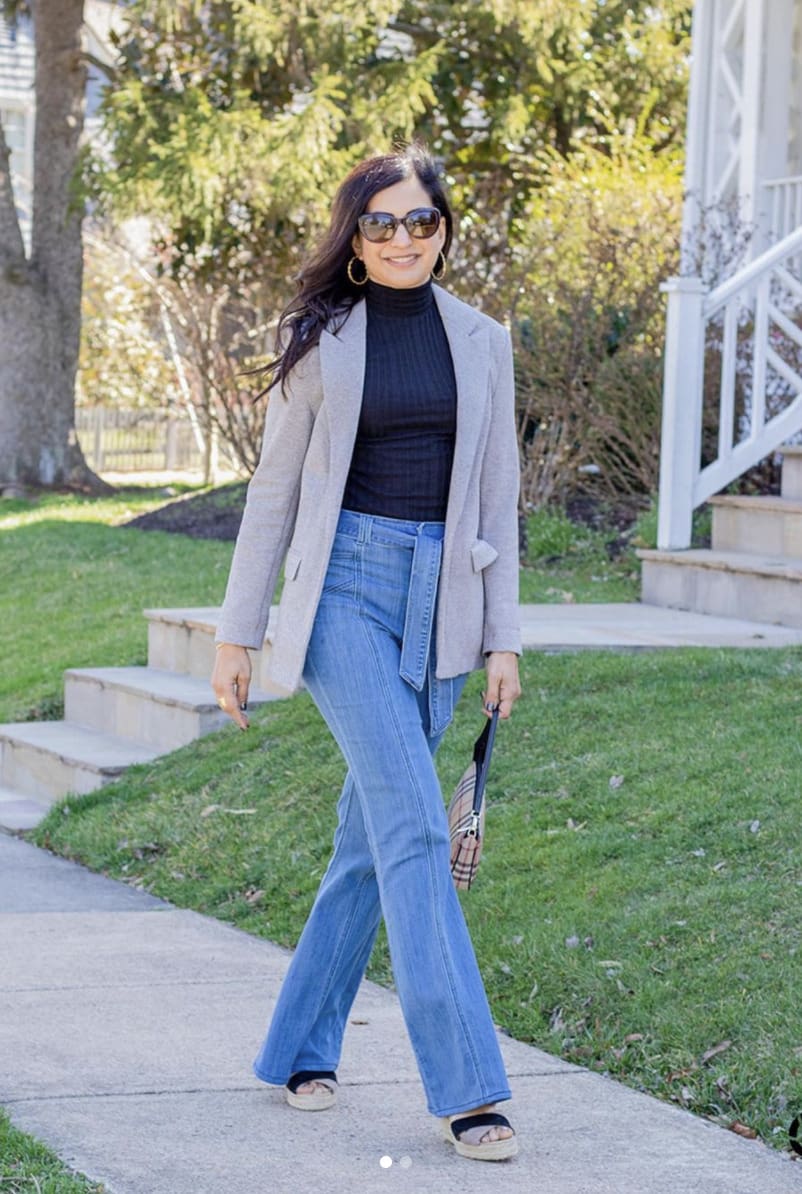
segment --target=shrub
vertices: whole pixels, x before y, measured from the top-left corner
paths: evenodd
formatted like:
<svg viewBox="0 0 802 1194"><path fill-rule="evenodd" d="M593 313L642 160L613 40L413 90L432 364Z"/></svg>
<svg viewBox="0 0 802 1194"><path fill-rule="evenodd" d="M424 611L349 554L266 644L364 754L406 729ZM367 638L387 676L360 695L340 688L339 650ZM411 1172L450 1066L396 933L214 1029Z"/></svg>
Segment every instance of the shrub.
<svg viewBox="0 0 802 1194"><path fill-rule="evenodd" d="M678 269L681 189L679 162L651 155L648 145L633 140L615 145L610 156L589 148L568 161L553 157L546 183L531 202L519 227L514 269L516 294L512 306L517 368L519 429L523 471L522 500L526 509L565 499L569 493L588 488L602 496L627 493L647 494L655 488L658 470L664 312L660 283Z"/></svg>

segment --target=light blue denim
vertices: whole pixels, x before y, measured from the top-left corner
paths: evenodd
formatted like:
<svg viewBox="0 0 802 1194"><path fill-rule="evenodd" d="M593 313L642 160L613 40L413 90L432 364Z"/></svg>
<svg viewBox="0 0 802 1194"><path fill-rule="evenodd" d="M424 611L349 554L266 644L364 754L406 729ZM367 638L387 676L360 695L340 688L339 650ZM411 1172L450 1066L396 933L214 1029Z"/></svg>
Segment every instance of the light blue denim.
<svg viewBox="0 0 802 1194"><path fill-rule="evenodd" d="M342 511L306 660L304 681L340 747L349 768L339 802L333 854L284 981L267 1035L253 1069L264 1082L282 1085L298 1070L337 1070L348 1016L366 967L382 915L385 921L396 988L424 1087L429 1112L442 1117L510 1098L510 1091L479 969L451 876L447 817L433 758L466 678L435 679L433 633L444 524L416 523Z"/></svg>

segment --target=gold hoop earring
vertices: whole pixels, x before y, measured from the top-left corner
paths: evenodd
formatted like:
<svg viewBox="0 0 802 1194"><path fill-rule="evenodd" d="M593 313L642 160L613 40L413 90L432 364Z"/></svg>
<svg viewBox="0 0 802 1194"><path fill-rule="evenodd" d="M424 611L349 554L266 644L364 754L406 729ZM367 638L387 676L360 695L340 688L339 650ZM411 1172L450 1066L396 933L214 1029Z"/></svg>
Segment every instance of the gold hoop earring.
<svg viewBox="0 0 802 1194"><path fill-rule="evenodd" d="M442 250L440 250L436 266L431 275L434 280L439 282L446 276L447 270L447 260Z"/></svg>
<svg viewBox="0 0 802 1194"><path fill-rule="evenodd" d="M347 274L348 278L353 285L358 286L365 285L368 279L368 275L366 267L364 267L364 262L362 262L365 271L364 275L361 279L354 276L353 269L354 262L362 260L354 255L349 261L347 267Z"/></svg>

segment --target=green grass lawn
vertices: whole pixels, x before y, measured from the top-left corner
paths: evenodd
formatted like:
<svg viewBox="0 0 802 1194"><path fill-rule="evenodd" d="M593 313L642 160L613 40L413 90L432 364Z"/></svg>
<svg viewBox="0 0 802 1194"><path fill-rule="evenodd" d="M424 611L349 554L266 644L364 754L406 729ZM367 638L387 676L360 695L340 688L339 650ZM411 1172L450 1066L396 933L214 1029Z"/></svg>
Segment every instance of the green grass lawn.
<svg viewBox="0 0 802 1194"><path fill-rule="evenodd" d="M0 1190L5 1194L103 1194L104 1187L68 1170L49 1149L13 1127L5 1113L0 1109Z"/></svg>
<svg viewBox="0 0 802 1194"><path fill-rule="evenodd" d="M802 980L802 851L798 829L802 742L802 651L677 651L631 654L526 655L522 663L524 694L511 722L501 726L490 785L487 852L477 884L463 898L496 1020L514 1036L727 1124L742 1123L778 1147L787 1147L789 1123L802 1108L802 1044L797 1006ZM112 876L285 945L296 941L328 857L343 766L308 696L263 707L246 735L232 727L128 774L117 785L56 807L33 839ZM81 621L85 662L135 662L144 656L143 604L207 603L221 594L231 546L92 524L88 513L67 525L52 511L11 532L17 560L28 553L36 579L32 590L48 589L45 608L17 589L18 643L32 642L40 692L56 692L61 667L75 662L76 600L83 586L70 582L73 568L95 586L114 560L114 579L106 589L117 629L110 635L101 601ZM580 570L602 564L597 534L565 527L543 523L530 550L532 584L552 585L540 572L559 565L571 592L583 593ZM445 792L454 786L481 724L478 675L471 680L438 760ZM372 978L391 981L383 937L370 964ZM41 634L60 646L56 658L40 659ZM49 557L27 549L47 528ZM4 699L21 707L30 699L11 684ZM593 593L603 592L606 582L589 580Z"/></svg>
<svg viewBox="0 0 802 1194"><path fill-rule="evenodd" d="M118 527L114 525L166 502L163 491L135 491L100 500L56 495L43 497L36 502L4 501L0 509L0 722L62 716L62 672L69 667L132 665L146 663L147 627L141 611L146 607L215 604L222 600L232 544Z"/></svg>
<svg viewBox="0 0 802 1194"><path fill-rule="evenodd" d="M525 603L591 603L636 601L639 593L640 573L633 545L627 544L619 551L618 535L572 523L563 513L543 509L528 518L528 551L520 575L520 600Z"/></svg>

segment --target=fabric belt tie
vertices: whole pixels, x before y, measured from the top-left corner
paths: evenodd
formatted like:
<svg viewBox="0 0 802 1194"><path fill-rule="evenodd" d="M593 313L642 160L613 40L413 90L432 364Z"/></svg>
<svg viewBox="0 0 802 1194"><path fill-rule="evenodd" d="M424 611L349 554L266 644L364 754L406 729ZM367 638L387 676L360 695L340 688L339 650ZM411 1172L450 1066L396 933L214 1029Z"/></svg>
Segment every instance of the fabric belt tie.
<svg viewBox="0 0 802 1194"><path fill-rule="evenodd" d="M374 540L413 549L400 657L399 673L402 679L419 693L426 687L430 734L439 734L446 728L453 716L454 704L454 685L451 679L436 679L436 653L433 643L444 529L442 524L403 522L345 510L341 510L337 529L355 537L359 543L367 544Z"/></svg>
<svg viewBox="0 0 802 1194"><path fill-rule="evenodd" d="M415 538L401 653L400 675L418 691L422 690L426 679L428 662L430 657L437 589L442 551L442 544L440 540L419 533Z"/></svg>
<svg viewBox="0 0 802 1194"><path fill-rule="evenodd" d="M437 595L443 544L441 540L419 532L415 537L399 670L401 677L417 691L421 692L428 679L428 709L431 734L438 734L446 728L453 716L453 686L450 679L438 680L435 674L435 653L432 649L432 636L434 631Z"/></svg>

